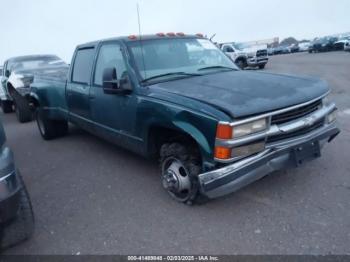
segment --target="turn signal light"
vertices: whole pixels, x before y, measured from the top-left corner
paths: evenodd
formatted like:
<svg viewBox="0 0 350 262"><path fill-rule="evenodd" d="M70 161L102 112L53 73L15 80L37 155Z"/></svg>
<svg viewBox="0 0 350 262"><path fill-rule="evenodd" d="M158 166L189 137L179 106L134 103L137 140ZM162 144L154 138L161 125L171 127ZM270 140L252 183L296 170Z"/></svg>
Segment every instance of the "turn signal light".
<svg viewBox="0 0 350 262"><path fill-rule="evenodd" d="M229 148L217 146L215 148L215 158L220 159L230 159L231 157L231 149Z"/></svg>
<svg viewBox="0 0 350 262"><path fill-rule="evenodd" d="M219 123L217 127L216 136L216 138L223 139L231 139L232 137L233 131L233 127L229 125L225 124L221 124Z"/></svg>

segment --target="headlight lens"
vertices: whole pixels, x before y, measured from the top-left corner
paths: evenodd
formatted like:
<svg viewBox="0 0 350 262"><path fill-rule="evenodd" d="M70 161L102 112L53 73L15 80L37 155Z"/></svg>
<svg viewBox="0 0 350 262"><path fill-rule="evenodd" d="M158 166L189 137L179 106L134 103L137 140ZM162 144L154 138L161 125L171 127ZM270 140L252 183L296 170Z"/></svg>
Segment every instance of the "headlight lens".
<svg viewBox="0 0 350 262"><path fill-rule="evenodd" d="M233 127L233 135L232 133L233 138L237 138L241 137L255 133L260 132L266 129L267 125L267 121L264 117L264 119L260 119L255 121L239 125Z"/></svg>

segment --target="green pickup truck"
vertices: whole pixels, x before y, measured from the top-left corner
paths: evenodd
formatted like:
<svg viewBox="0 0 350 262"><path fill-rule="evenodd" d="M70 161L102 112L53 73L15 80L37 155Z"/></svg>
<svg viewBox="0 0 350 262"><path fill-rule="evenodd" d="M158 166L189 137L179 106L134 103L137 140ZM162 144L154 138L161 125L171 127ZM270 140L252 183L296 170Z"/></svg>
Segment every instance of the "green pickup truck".
<svg viewBox="0 0 350 262"><path fill-rule="evenodd" d="M340 132L336 125L336 106L327 99L329 88L325 82L316 79L239 70L231 60L209 40L200 35L168 34L159 33L155 35L122 37L98 41L80 45L76 48L67 77L40 76L34 79L30 93L33 104L37 107L36 116L39 130L43 138L47 140L67 134L69 122L127 149L147 157L159 158L161 162L161 182L169 195L178 201L189 204L221 196L235 191L275 170L300 165L306 161L319 157L322 147Z"/></svg>

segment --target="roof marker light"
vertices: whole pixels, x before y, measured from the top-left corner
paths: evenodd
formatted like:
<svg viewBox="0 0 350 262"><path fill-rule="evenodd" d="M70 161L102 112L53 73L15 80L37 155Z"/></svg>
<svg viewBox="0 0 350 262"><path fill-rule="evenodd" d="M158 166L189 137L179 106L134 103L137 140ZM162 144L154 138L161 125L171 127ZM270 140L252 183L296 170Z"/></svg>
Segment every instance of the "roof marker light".
<svg viewBox="0 0 350 262"><path fill-rule="evenodd" d="M176 32L176 35L180 36L184 36L186 35L182 32L178 32L177 34Z"/></svg>
<svg viewBox="0 0 350 262"><path fill-rule="evenodd" d="M165 37L165 34L163 33L157 33L156 35L160 37Z"/></svg>
<svg viewBox="0 0 350 262"><path fill-rule="evenodd" d="M167 35L171 37L177 36L176 35L176 34L172 32L167 33Z"/></svg>
<svg viewBox="0 0 350 262"><path fill-rule="evenodd" d="M205 36L201 33L197 33L196 36L204 38L203 37Z"/></svg>
<svg viewBox="0 0 350 262"><path fill-rule="evenodd" d="M137 36L135 35L129 35L128 38L132 40L138 39L137 38Z"/></svg>

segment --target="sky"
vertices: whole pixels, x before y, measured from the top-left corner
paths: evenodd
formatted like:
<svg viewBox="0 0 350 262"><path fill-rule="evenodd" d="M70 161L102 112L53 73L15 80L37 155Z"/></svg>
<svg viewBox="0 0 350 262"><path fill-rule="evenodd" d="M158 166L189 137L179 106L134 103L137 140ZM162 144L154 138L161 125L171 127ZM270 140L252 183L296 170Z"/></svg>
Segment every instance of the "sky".
<svg viewBox="0 0 350 262"><path fill-rule="evenodd" d="M0 63L10 57L21 55L38 54L56 54L69 63L73 52L76 45L95 40L123 35L138 34L137 11L135 4L139 4L142 34L151 34L159 32L183 32L188 34L201 33L209 36L216 34L214 41L220 42L235 41L251 41L276 37L282 38L293 36L300 40L338 33L350 32L350 0L217 0L213 1L205 0L0 0L0 24L1 28L0 49Z"/></svg>

